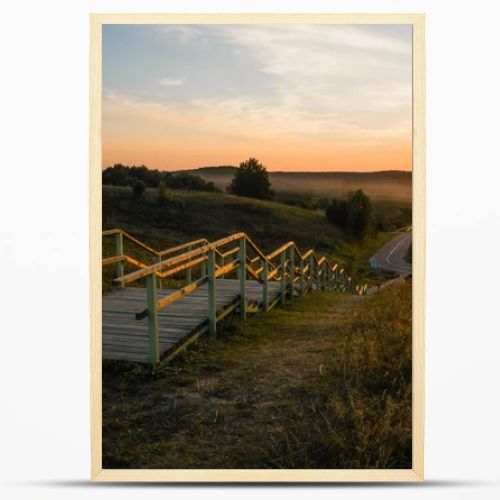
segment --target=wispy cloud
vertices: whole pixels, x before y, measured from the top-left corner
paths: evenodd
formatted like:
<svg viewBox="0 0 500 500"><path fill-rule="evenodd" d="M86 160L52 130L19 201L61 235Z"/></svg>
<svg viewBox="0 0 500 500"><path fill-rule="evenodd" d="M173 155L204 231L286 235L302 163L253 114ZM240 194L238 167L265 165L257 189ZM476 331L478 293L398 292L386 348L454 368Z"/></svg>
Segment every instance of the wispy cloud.
<svg viewBox="0 0 500 500"><path fill-rule="evenodd" d="M108 93L104 101L104 136L112 139L115 150L120 142L130 144L136 139L149 151L157 151L157 166L177 168L195 166L194 149L200 152L200 164L236 162L248 154L257 155L271 168L348 168L370 170L388 168L411 168L412 64L411 27L336 25L177 25L155 28L165 34L158 39L170 50L168 58L160 45L156 47L155 63L168 65L152 82L157 94L143 90L129 93L126 89ZM179 87L175 92L159 92L158 87ZM175 52L170 48L176 40Z"/></svg>
<svg viewBox="0 0 500 500"><path fill-rule="evenodd" d="M164 77L166 78L161 78L158 83L162 86L172 87L179 86L183 85L185 83L186 79L185 77L179 78L172 78Z"/></svg>

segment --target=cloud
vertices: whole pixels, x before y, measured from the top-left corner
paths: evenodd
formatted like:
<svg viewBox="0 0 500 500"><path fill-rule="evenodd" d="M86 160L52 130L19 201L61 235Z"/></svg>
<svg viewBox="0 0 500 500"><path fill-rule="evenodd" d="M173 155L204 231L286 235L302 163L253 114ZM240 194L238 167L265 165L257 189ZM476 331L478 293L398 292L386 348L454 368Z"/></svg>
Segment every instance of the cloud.
<svg viewBox="0 0 500 500"><path fill-rule="evenodd" d="M180 145L184 145L186 161L195 150L200 152L201 164L208 164L202 157L212 151L220 152L221 163L231 162L223 155L233 153L237 159L243 150L256 155L260 152L273 160L275 168L287 168L292 164L291 155L295 154L294 165L305 164L308 158L324 165L345 159L363 157L363 163L352 164L354 169L411 168L412 70L411 28L395 27L336 25L208 25L188 26L176 25L163 28L186 44L181 61L190 61L190 50L200 50L192 41L202 39L211 43L206 52L210 57L221 56L226 49L238 57L238 62L252 68L244 90L228 93L228 73L224 60L214 59L208 78L194 78L185 67L172 67L172 73L188 75L181 77L163 77L156 81L163 87L181 87L189 77L189 85L182 89L189 94L181 102L171 95L154 96L106 93L103 105L103 134L119 145L119 136L126 137L124 144L136 139L141 142L144 151L163 150L167 159L171 151L177 151L176 169L183 166ZM196 85L206 85L208 79L213 87L221 89L218 94L208 96ZM370 156L382 159L384 151L389 155L386 163L370 164ZM267 80L253 79L256 72L267 75ZM218 156L210 156L216 164ZM219 66L226 70L218 73Z"/></svg>
<svg viewBox="0 0 500 500"><path fill-rule="evenodd" d="M160 79L159 82L160 85L170 87L179 86L183 85L186 80L186 78L185 77L181 78L170 78L166 77Z"/></svg>

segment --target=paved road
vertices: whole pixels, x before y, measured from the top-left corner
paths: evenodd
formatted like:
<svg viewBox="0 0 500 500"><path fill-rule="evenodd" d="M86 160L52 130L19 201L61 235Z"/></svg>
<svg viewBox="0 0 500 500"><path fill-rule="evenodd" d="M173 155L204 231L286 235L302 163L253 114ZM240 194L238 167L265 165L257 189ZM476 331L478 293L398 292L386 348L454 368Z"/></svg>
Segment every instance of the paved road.
<svg viewBox="0 0 500 500"><path fill-rule="evenodd" d="M399 273L400 275L405 276L412 273L412 265L404 260L404 256L412 242L412 231L401 233L383 247L372 257L376 262L378 267Z"/></svg>

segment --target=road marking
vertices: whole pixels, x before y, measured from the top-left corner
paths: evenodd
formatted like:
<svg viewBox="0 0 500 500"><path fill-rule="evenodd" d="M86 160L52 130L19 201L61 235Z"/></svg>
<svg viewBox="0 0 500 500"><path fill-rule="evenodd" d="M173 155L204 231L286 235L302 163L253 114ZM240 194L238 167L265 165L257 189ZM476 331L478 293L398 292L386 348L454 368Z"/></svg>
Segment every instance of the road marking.
<svg viewBox="0 0 500 500"><path fill-rule="evenodd" d="M386 262L390 264L392 263L389 260L389 259L396 250L405 242L407 238L403 237L399 243L393 248L386 258Z"/></svg>

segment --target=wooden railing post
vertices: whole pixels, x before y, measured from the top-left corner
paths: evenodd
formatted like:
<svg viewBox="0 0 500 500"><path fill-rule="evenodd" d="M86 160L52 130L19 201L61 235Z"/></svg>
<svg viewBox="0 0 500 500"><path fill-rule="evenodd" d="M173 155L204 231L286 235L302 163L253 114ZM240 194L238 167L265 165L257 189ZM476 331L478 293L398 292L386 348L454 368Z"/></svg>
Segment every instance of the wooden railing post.
<svg viewBox="0 0 500 500"><path fill-rule="evenodd" d="M263 276L263 310L267 312L269 305L268 300L268 263L266 259L263 259L262 262L263 272L262 270Z"/></svg>
<svg viewBox="0 0 500 500"><path fill-rule="evenodd" d="M324 292L327 291L327 286L328 280L327 282L328 276L328 266L326 260L323 263L323 290Z"/></svg>
<svg viewBox="0 0 500 500"><path fill-rule="evenodd" d="M282 252L280 258L281 283L281 290L280 301L282 305L285 304L286 286L286 250Z"/></svg>
<svg viewBox="0 0 500 500"><path fill-rule="evenodd" d="M117 256L123 256L123 233L119 232L115 234L115 252ZM116 272L117 278L122 278L124 275L124 262L123 261L116 263ZM122 284L120 284L120 288L122 288L125 286Z"/></svg>
<svg viewBox="0 0 500 500"><path fill-rule="evenodd" d="M146 277L147 283L147 298L148 320L149 342L149 357L150 363L155 364L159 362L160 358L159 333L159 323L157 305L157 300L156 277L153 272Z"/></svg>
<svg viewBox="0 0 500 500"><path fill-rule="evenodd" d="M290 300L294 300L293 299L295 284L294 279L295 281L295 265L294 261L295 261L294 257L295 257L294 247L290 246L289 250L290 270Z"/></svg>
<svg viewBox="0 0 500 500"><path fill-rule="evenodd" d="M310 286L311 290L313 289L314 275L314 256L311 254L309 258L309 270Z"/></svg>
<svg viewBox="0 0 500 500"><path fill-rule="evenodd" d="M221 259L221 267L223 268L225 265L225 258L222 254ZM221 279L225 279L225 275L223 273L220 277Z"/></svg>
<svg viewBox="0 0 500 500"><path fill-rule="evenodd" d="M216 335L216 288L215 269L216 271L215 262L215 250L211 249L208 253L208 319L209 335Z"/></svg>
<svg viewBox="0 0 500 500"><path fill-rule="evenodd" d="M240 289L240 314L243 319L246 318L246 261L246 242L245 237L242 237L239 242L239 267L240 271L239 275Z"/></svg>
<svg viewBox="0 0 500 500"><path fill-rule="evenodd" d="M201 264L200 272L201 276L200 277L202 278L206 276L207 274L207 261L203 261ZM204 257L207 255L204 251L203 255Z"/></svg>
<svg viewBox="0 0 500 500"><path fill-rule="evenodd" d="M321 264L316 266L316 283L317 291L321 291L321 278L320 274L321 270Z"/></svg>
<svg viewBox="0 0 500 500"><path fill-rule="evenodd" d="M162 281L160 276L157 276L157 288L161 290L162 288ZM162 257L160 256L158 256L158 262L159 264L162 260Z"/></svg>
<svg viewBox="0 0 500 500"><path fill-rule="evenodd" d="M304 259L300 258L299 267L299 291L300 295L303 295L304 293L304 270L303 272L304 266L303 260Z"/></svg>
<svg viewBox="0 0 500 500"><path fill-rule="evenodd" d="M189 284L191 283L192 279L192 271L191 267L188 267L186 270L186 283ZM192 246L190 244L187 248L187 252L189 252L192 250ZM189 258L188 263L190 260Z"/></svg>

